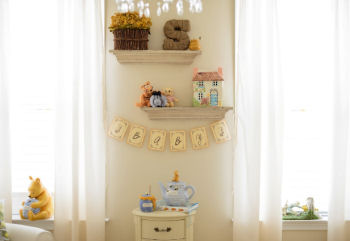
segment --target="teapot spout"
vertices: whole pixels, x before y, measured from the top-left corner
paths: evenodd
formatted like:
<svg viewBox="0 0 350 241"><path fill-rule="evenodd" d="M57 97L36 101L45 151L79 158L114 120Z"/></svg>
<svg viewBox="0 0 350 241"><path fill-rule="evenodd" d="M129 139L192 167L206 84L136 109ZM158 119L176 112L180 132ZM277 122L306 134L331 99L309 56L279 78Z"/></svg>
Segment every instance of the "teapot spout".
<svg viewBox="0 0 350 241"><path fill-rule="evenodd" d="M159 183L161 191L161 192L163 199L166 199L166 189L164 185L160 182Z"/></svg>

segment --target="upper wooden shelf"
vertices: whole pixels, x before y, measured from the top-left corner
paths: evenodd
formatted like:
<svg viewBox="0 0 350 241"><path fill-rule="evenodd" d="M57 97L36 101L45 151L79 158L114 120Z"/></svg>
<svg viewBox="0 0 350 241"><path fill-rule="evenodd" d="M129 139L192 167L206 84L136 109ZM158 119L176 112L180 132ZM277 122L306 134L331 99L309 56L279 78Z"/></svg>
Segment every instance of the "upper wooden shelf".
<svg viewBox="0 0 350 241"><path fill-rule="evenodd" d="M120 63L157 63L180 64L191 64L196 56L201 54L201 51L192 51L188 50L184 51L174 50L110 50L109 52L114 54Z"/></svg>
<svg viewBox="0 0 350 241"><path fill-rule="evenodd" d="M170 119L201 119L220 120L225 118L226 111L233 110L233 107L166 107L160 108L144 107L142 108L148 115L149 119L153 120Z"/></svg>

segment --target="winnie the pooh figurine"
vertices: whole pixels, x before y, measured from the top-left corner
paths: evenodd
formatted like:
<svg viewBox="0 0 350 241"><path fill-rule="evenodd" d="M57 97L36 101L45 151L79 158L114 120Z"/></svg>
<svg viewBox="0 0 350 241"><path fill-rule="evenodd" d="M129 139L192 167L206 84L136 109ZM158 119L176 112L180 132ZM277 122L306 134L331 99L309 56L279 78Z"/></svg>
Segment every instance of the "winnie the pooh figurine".
<svg viewBox="0 0 350 241"><path fill-rule="evenodd" d="M29 193L29 198L32 200L36 200L31 202L28 206L28 199L27 201L22 203L22 204L24 208L19 211L22 219L26 219L27 216L30 221L45 219L50 219L53 213L53 207L52 198L48 191L47 190L42 184L39 178L33 179L30 175L29 179L32 181L28 189Z"/></svg>

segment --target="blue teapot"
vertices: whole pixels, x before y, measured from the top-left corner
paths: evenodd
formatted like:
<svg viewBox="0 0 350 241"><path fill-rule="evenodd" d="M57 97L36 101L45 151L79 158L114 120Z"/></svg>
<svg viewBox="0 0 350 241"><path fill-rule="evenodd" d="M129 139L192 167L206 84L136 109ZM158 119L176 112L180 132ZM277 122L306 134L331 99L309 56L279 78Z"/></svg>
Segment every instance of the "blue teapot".
<svg viewBox="0 0 350 241"><path fill-rule="evenodd" d="M159 182L163 199L164 199L168 206L186 206L195 193L195 189L194 187L190 185L185 186L187 185L183 182L180 182L179 179L178 171L175 171L174 179L172 180L173 181L168 183L166 188L162 183ZM192 191L190 195L188 193L188 188Z"/></svg>

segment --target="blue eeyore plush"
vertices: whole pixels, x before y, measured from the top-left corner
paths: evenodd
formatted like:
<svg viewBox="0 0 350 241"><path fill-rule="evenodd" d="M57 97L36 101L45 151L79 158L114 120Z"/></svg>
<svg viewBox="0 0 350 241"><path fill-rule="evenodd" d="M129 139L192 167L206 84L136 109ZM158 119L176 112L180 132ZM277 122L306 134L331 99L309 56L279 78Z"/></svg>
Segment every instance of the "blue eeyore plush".
<svg viewBox="0 0 350 241"><path fill-rule="evenodd" d="M167 103L167 99L166 96L162 95L160 91L153 91L152 95L150 99L150 103L152 107L165 107Z"/></svg>

